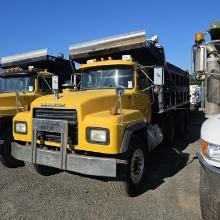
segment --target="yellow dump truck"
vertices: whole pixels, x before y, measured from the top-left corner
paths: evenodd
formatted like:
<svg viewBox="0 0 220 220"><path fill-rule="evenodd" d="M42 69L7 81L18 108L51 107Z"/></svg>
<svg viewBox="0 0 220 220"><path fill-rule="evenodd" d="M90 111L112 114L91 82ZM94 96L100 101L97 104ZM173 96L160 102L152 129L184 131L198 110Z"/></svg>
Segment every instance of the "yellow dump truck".
<svg viewBox="0 0 220 220"><path fill-rule="evenodd" d="M21 162L14 159L11 155L11 143L13 139L12 132L12 118L19 112L24 112L29 110L31 102L35 99L43 95L47 95L52 93L52 75L60 75L60 84L70 78L70 76L73 72L69 61L64 59L60 56L56 57L48 55L47 49L38 50L16 55L1 58L1 64L2 70L0 73L0 153L1 161L5 166L14 167L21 165Z"/></svg>
<svg viewBox="0 0 220 220"><path fill-rule="evenodd" d="M65 91L56 96L50 95L39 98L32 102L30 111L19 113L14 117L13 128L15 141L12 145L12 155L17 159L25 162L29 168L43 175L50 175L51 167L87 175L107 177L113 190L130 194L139 190L144 180L149 160L149 153L162 142L163 136L172 141L175 134L175 118L178 117L178 132L184 132L189 104L189 82L188 73L165 61L164 49L156 44L159 37L155 36L150 39L146 39L144 31L140 31L74 45L69 47L69 59L81 64L78 72L81 76L81 87L79 91Z"/></svg>

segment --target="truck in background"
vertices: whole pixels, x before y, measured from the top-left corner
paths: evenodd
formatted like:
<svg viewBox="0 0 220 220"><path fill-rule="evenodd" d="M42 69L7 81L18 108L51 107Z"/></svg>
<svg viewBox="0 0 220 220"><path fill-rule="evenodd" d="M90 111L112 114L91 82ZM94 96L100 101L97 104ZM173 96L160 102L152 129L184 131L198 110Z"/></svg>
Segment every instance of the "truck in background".
<svg viewBox="0 0 220 220"><path fill-rule="evenodd" d="M12 121L13 117L19 112L25 112L29 110L31 102L35 99L41 96L53 93L52 88L52 75L60 75L60 85L71 78L71 76L74 72L71 67L69 60L65 60L61 55L57 57L49 55L47 49L38 50L16 55L1 58L1 67L2 69L0 73L0 152L1 162L8 167L16 167L21 165L22 163L11 156L11 142L13 141L12 126L13 128Z"/></svg>
<svg viewBox="0 0 220 220"><path fill-rule="evenodd" d="M198 110L201 106L202 108L203 98L203 87L198 85L190 85L190 109L193 110Z"/></svg>
<svg viewBox="0 0 220 220"><path fill-rule="evenodd" d="M220 137L220 68L220 22L214 22L210 24L208 32L211 38L211 41L205 41L204 33L197 33L195 36L195 44L193 47L194 69L195 75L198 80L202 80L205 88L204 107L205 116L207 119L203 124L201 130L201 152L196 154L200 162L200 203L202 216L204 220L219 219L220 217L220 212L219 208L220 204Z"/></svg>
<svg viewBox="0 0 220 220"><path fill-rule="evenodd" d="M130 195L139 190L144 180L148 165L150 152L162 142L163 138L172 141L176 132L184 134L189 107L189 74L166 61L163 47L156 44L159 37L155 36L150 39L146 39L144 30L74 45L69 47L69 59L81 64L79 71L81 75L81 87L79 91L65 91L56 97L50 95L39 98L32 102L30 111L19 113L14 117L13 127L14 141L12 145L12 155L17 159L25 162L27 166L36 172L46 176L50 174L50 167L71 171L87 175L107 177L113 191ZM178 118L178 128L175 127L175 118Z"/></svg>

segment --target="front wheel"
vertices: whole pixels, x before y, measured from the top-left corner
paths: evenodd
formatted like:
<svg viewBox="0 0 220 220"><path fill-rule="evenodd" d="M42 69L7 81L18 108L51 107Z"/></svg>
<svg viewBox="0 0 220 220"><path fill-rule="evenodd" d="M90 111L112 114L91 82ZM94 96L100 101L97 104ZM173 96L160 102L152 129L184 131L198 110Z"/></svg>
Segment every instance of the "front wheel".
<svg viewBox="0 0 220 220"><path fill-rule="evenodd" d="M59 170L55 168L42 165L32 163L28 162L25 162L25 165L30 173L35 174L36 174L36 173L41 175L44 176L48 176L53 175L59 172Z"/></svg>
<svg viewBox="0 0 220 220"><path fill-rule="evenodd" d="M146 168L145 163L146 165L146 151L142 145L141 146L139 141L139 146L135 146L130 153L129 157L128 170L128 180L130 187L131 191L137 191L140 187L142 184L144 180Z"/></svg>
<svg viewBox="0 0 220 220"><path fill-rule="evenodd" d="M131 196L139 192L140 189L144 181L147 167L147 157L148 155L146 146L143 142L141 138L137 136L133 136L130 143L128 153L126 157L127 159L127 165L122 166L122 168L117 169L117 176L116 180L114 180L110 181L112 190L117 193L124 194Z"/></svg>
<svg viewBox="0 0 220 220"><path fill-rule="evenodd" d="M9 168L16 168L22 166L24 166L24 164L23 162L16 159L11 155L11 144L13 140L12 135L10 133L6 132L8 136L7 136L5 141L4 142L1 146L2 150L1 148L1 156L0 154L1 161L3 165Z"/></svg>

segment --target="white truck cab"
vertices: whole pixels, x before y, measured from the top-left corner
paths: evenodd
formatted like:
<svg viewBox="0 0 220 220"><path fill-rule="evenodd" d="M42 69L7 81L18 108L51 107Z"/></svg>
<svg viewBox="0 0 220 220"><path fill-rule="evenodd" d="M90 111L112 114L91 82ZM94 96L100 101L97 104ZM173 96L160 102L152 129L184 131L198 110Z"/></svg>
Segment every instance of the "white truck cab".
<svg viewBox="0 0 220 220"><path fill-rule="evenodd" d="M217 114L206 120L203 124L201 130L201 153L196 153L201 165L200 170L200 199L201 211L203 219L220 219L220 212L219 208L220 200L220 114Z"/></svg>
<svg viewBox="0 0 220 220"><path fill-rule="evenodd" d="M201 130L201 151L197 153L197 157L201 165L200 168L200 202L202 218L206 220L215 220L220 219L220 144L220 22L215 22L210 24L208 32L212 41L206 42L204 37L205 33L197 33L195 36L195 45L193 46L193 50L194 72L197 80L202 80L205 88L204 103L201 105L206 107L203 109L207 120L203 124Z"/></svg>

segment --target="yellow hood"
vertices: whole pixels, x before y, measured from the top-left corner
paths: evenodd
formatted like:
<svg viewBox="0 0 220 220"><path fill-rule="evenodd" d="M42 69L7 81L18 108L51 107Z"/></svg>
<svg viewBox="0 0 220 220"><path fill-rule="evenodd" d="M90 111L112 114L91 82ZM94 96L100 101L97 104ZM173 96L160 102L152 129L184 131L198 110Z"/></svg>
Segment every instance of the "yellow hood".
<svg viewBox="0 0 220 220"><path fill-rule="evenodd" d="M109 110L111 107L116 105L117 99L115 91L115 89L109 89L103 90L90 90L82 91L70 92L66 92L59 94L59 98L57 100L54 95L44 96L35 100L32 104L32 109L41 107L42 108L58 108L62 109L63 108L76 109L78 113L78 120L83 121L86 116L90 114L95 113L106 110ZM125 99L126 95L122 98Z"/></svg>

